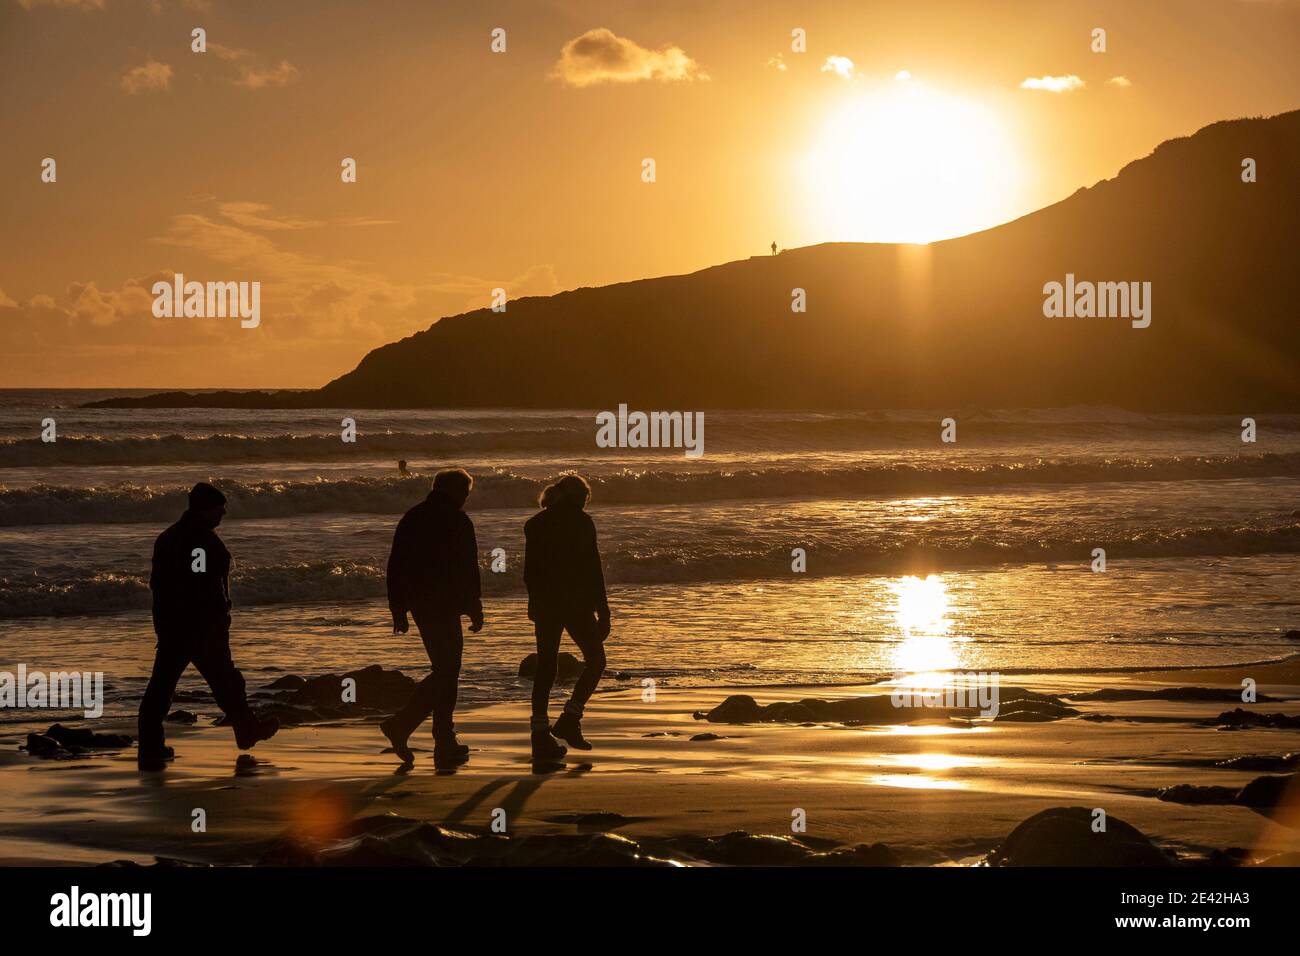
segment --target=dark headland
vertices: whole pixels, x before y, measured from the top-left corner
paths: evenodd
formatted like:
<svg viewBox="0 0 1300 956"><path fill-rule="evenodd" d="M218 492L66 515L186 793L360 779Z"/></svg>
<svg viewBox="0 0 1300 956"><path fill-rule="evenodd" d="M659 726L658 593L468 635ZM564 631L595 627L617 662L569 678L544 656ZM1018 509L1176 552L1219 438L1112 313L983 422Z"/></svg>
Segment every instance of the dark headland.
<svg viewBox="0 0 1300 956"><path fill-rule="evenodd" d="M1295 264L1300 205L1300 110L1270 117L1223 121L1162 145L1108 179L1021 219L981 232L924 247L832 242L720 265L687 275L661 277L511 301L503 314L482 309L437 320L429 329L369 352L356 368L315 391L172 393L98 401L99 407L528 407L767 408L1112 405L1151 410L1300 410L1300 271ZM1045 318L1043 284L1067 277L1090 282L1151 282L1151 324L1137 329L1126 318ZM806 290L807 312L791 312L792 289ZM1242 182L1242 161L1255 159L1258 181Z"/></svg>

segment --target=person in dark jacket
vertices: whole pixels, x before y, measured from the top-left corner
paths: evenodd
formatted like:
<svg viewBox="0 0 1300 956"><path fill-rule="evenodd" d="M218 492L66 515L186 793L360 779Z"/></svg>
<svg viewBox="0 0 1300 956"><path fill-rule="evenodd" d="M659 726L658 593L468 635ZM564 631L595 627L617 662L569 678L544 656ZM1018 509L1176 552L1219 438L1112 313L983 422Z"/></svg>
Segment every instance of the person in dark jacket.
<svg viewBox="0 0 1300 956"><path fill-rule="evenodd" d="M534 622L538 657L532 693L531 740L534 759L555 759L567 751L551 737L557 737L582 750L591 750L591 744L583 737L580 724L586 704L604 672L606 661L603 645L610 632L610 616L594 522L583 509L590 496L590 487L582 477L573 474L564 476L544 490L539 500L542 510L527 521L524 578L528 593L528 617ZM584 667L555 726L549 726L549 695L556 677L560 641L565 630L583 654Z"/></svg>
<svg viewBox="0 0 1300 956"><path fill-rule="evenodd" d="M395 753L407 764L415 759L407 743L410 734L432 714L436 765L464 762L470 749L457 741L453 719L463 652L462 615L469 615L471 633L478 633L484 624L476 537L472 521L462 509L474 482L464 469L438 471L427 499L409 510L397 524L387 569L387 590L395 635L409 632L408 612L413 616L432 665L431 673L418 685L406 707L380 724Z"/></svg>
<svg viewBox="0 0 1300 956"><path fill-rule="evenodd" d="M152 673L139 709L139 765L144 769L156 769L175 756L172 748L165 745L164 723L178 680L192 662L211 688L216 701L229 720L239 748L245 750L274 735L279 727L277 719L257 719L248 705L244 678L232 661L230 646L230 609L229 578L232 557L215 531L224 516L226 499L218 489L201 481L188 494L188 508L181 518L157 537L153 552L150 585L153 599L152 614L157 643Z"/></svg>

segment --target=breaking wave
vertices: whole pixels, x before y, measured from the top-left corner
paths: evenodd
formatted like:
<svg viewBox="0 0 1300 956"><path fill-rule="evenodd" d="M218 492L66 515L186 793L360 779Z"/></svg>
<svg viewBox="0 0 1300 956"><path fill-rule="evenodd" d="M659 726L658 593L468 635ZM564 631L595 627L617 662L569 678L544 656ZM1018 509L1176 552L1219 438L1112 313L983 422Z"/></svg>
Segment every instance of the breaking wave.
<svg viewBox="0 0 1300 956"><path fill-rule="evenodd" d="M796 467L780 466L692 471L668 469L623 470L612 474L590 476L596 500L602 504L640 505L782 498L808 499L932 494L1014 486L1124 482L1300 477L1300 452L1243 456L1089 459L1040 459L1014 463L943 465L898 462L839 467ZM276 518L325 513L401 514L427 492L429 477L357 477L286 481L216 481L228 497L231 518ZM170 523L185 506L185 488L125 483L92 487L41 485L0 489L0 525ZM472 509L531 508L544 480L497 470L476 476Z"/></svg>
<svg viewBox="0 0 1300 956"><path fill-rule="evenodd" d="M1102 539L1064 527L1056 536L1044 537L1026 528L1020 536L981 534L930 541L866 534L845 541L839 534L810 544L809 576L910 573L1013 564L1067 562L1085 566L1091 548L1100 544L1111 554L1129 559L1204 556L1241 556L1274 553L1300 553L1300 521L1121 532ZM611 584L689 584L715 581L790 578L790 553L788 547L731 539L719 540L704 534L690 544L606 548L606 577ZM237 565L231 588L238 606L328 603L379 598L385 594L384 562L378 554L367 560L330 560L268 565ZM0 578L0 618L99 614L150 607L146 574L90 573L64 565L54 572ZM504 573L488 573L485 559L483 579L485 594L503 594L523 589L517 561Z"/></svg>

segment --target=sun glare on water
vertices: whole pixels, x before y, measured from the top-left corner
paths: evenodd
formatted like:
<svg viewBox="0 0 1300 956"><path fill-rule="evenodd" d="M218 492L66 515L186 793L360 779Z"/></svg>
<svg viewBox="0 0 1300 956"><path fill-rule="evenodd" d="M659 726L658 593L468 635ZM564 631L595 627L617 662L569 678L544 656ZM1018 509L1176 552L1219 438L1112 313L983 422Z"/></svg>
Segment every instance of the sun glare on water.
<svg viewBox="0 0 1300 956"><path fill-rule="evenodd" d="M943 93L908 78L852 98L828 115L801 165L811 227L826 241L858 241L924 243L980 230L1012 218L1016 211L1014 200L1020 177L1020 166L1011 138L996 111L975 100Z"/></svg>
<svg viewBox="0 0 1300 956"><path fill-rule="evenodd" d="M910 683L931 685L945 683L944 678L931 672L958 667L958 658L949 635L953 623L948 616L949 603L946 586L941 576L931 575L924 578L906 576L890 584L895 600L893 618L901 639L894 652L893 663L898 672L915 675Z"/></svg>

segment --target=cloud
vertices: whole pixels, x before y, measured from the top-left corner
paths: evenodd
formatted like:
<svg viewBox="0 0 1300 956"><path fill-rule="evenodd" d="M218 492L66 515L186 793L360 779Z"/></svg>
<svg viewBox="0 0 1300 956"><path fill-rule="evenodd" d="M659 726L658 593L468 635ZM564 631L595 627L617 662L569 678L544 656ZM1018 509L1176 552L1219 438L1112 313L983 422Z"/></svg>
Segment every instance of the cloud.
<svg viewBox="0 0 1300 956"><path fill-rule="evenodd" d="M1063 76L1055 76L1047 75L1037 78L1026 78L1020 85L1020 89L1045 91L1053 93L1061 93L1083 88L1086 84L1079 76L1071 74Z"/></svg>
<svg viewBox="0 0 1300 956"><path fill-rule="evenodd" d="M141 381L167 387L203 379L215 385L247 374L251 332L225 319L159 319L152 315L154 282L174 280L170 269L128 279L116 287L101 287L94 281L72 282L59 293L33 295L24 302L0 301L0 337L6 344L0 355L0 379L38 386L54 383L97 384L115 376L119 381ZM282 381L283 370L293 368L295 350L281 344L259 372L263 381Z"/></svg>
<svg viewBox="0 0 1300 956"><path fill-rule="evenodd" d="M277 66L271 69L260 69L245 63L238 64L239 78L235 81L235 85L252 90L261 89L270 86L281 87L289 85L300 77L300 71L286 60L281 60Z"/></svg>
<svg viewBox="0 0 1300 956"><path fill-rule="evenodd" d="M619 37L607 28L595 28L565 44L551 74L569 86L583 87L604 83L626 83L648 80L671 82L709 79L697 63L677 46L666 46L658 50L646 49L630 39Z"/></svg>
<svg viewBox="0 0 1300 956"><path fill-rule="evenodd" d="M104 0L18 0L18 4L27 11L39 6L47 6L59 8L72 8L84 10L102 10L106 8Z"/></svg>
<svg viewBox="0 0 1300 956"><path fill-rule="evenodd" d="M174 215L166 231L152 241L161 267L146 275L129 278L116 287L102 287L93 281L72 281L62 292L33 294L21 304L0 290L0 381L33 385L113 379L157 386L318 385L352 367L367 350L429 327L438 318L489 307L493 288L504 288L511 299L556 293L560 288L551 264L535 265L513 276L478 276L449 273L427 273L399 279L382 274L359 262L313 256L281 245L298 239L314 221L284 214L260 202L208 200L198 209ZM248 331L225 319L157 319L152 313L154 282L172 282L175 272L183 272L188 281L261 281L262 326Z"/></svg>
<svg viewBox="0 0 1300 956"><path fill-rule="evenodd" d="M133 95L143 92L157 92L169 90L173 73L171 65L151 60L142 65L129 70L121 77L121 86L129 94Z"/></svg>
<svg viewBox="0 0 1300 956"><path fill-rule="evenodd" d="M852 79L855 75L855 66L852 60L845 56L833 55L827 58L821 67L819 71L832 73L844 79Z"/></svg>
<svg viewBox="0 0 1300 956"><path fill-rule="evenodd" d="M217 208L223 217L239 225L257 229L270 230L295 230L319 227L325 225L324 221L301 219L290 217L277 217L265 203L241 202L221 202Z"/></svg>
<svg viewBox="0 0 1300 956"><path fill-rule="evenodd" d="M233 65L236 72L235 76L231 81L234 85L250 90L287 86L300 78L300 70L285 59L274 67L262 67L257 64L258 56L250 49L231 47L216 43L208 43L208 52L220 60Z"/></svg>
<svg viewBox="0 0 1300 956"><path fill-rule="evenodd" d="M174 215L166 232L151 241L181 250L186 260L198 255L239 274L193 277L263 281L264 315L276 317L270 335L291 337L358 338L364 349L426 326L434 318L488 306L491 288L504 287L512 298L525 294L551 294L559 289L551 265L535 266L514 278L484 278L439 272L410 282L395 281L356 264L330 261L279 246L277 241L289 238L298 230L331 224L280 214L264 203L241 201L215 202L216 214L204 211ZM379 220L349 219L343 225L371 225Z"/></svg>
<svg viewBox="0 0 1300 956"><path fill-rule="evenodd" d="M0 327L15 350L23 346L51 348L60 353L85 347L178 345L204 336L202 326L178 334L174 326L166 326L152 315L153 296L151 289L156 281L171 281L173 273L168 269L144 276L129 278L116 288L101 289L94 281L72 282L59 294L36 294L22 304L0 294Z"/></svg>
<svg viewBox="0 0 1300 956"><path fill-rule="evenodd" d="M246 49L229 47L218 43L207 43L207 52L221 59L229 61L235 61L252 57L252 52Z"/></svg>
<svg viewBox="0 0 1300 956"><path fill-rule="evenodd" d="M1127 88L1132 86L1132 82L1124 75L1120 75L1118 76L1112 77L1106 81L1107 85L1123 88Z"/></svg>
<svg viewBox="0 0 1300 956"><path fill-rule="evenodd" d="M41 6L67 9L94 10L107 10L107 0L17 0L18 5L28 11ZM210 0L170 0L173 5L190 11L206 11L210 9ZM148 6L153 13L161 13L167 8L169 0L149 0Z"/></svg>
<svg viewBox="0 0 1300 956"><path fill-rule="evenodd" d="M300 230L318 228L331 225L354 226L368 226L393 224L394 220L383 219L367 216L351 217L330 221L307 219L275 213L268 204L248 201L215 202L217 210L221 217L239 226L266 231ZM216 197L208 197L214 203Z"/></svg>
<svg viewBox="0 0 1300 956"><path fill-rule="evenodd" d="M166 11L170 2L173 7L196 12L208 12L211 8L210 0L150 0L150 8L153 13L158 14Z"/></svg>

